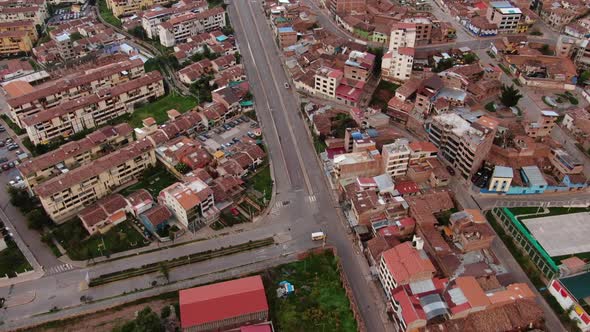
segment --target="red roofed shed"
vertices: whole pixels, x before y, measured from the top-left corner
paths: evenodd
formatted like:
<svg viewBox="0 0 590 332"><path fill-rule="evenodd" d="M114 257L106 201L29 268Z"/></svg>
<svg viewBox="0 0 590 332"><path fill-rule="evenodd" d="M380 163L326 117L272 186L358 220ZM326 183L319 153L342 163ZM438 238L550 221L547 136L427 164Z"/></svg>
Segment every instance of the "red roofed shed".
<svg viewBox="0 0 590 332"><path fill-rule="evenodd" d="M184 331L200 331L223 330L239 327L246 324L262 322L268 320L268 305L262 280L260 276L253 276L214 284L182 290L179 293L181 326Z"/></svg>

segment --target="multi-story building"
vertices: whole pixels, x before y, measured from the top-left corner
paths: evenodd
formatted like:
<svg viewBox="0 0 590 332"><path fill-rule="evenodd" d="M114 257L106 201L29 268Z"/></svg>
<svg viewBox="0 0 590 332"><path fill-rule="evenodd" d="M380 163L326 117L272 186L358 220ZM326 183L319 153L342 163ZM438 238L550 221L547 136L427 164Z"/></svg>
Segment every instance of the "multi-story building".
<svg viewBox="0 0 590 332"><path fill-rule="evenodd" d="M345 63L344 68L344 78L358 81L367 82L371 75L373 70L375 60L375 56L372 54L367 52L351 51L349 57Z"/></svg>
<svg viewBox="0 0 590 332"><path fill-rule="evenodd" d="M32 20L35 25L43 26L47 17L47 12L44 3L38 5L33 2L29 4L22 2L16 2L8 1L6 2L0 2L0 22L19 22Z"/></svg>
<svg viewBox="0 0 590 332"><path fill-rule="evenodd" d="M557 119L559 116L559 114L553 111L545 110L541 112L537 121L528 123L525 126L525 131L528 136L532 138L540 138L545 137L549 135L556 124Z"/></svg>
<svg viewBox="0 0 590 332"><path fill-rule="evenodd" d="M510 167L500 166L495 166L492 175L490 179L488 190L495 192L507 192L510 188L511 183L514 176L513 168Z"/></svg>
<svg viewBox="0 0 590 332"><path fill-rule="evenodd" d="M21 31L25 31L30 39L33 43L37 41L38 37L38 33L33 20L27 20L23 21L0 22L0 33L9 32Z"/></svg>
<svg viewBox="0 0 590 332"><path fill-rule="evenodd" d="M382 60L382 75L384 79L392 81L405 81L409 79L411 75L413 65L413 61L415 53L415 47L417 35L415 23L398 23L393 25L389 40L389 47Z"/></svg>
<svg viewBox="0 0 590 332"><path fill-rule="evenodd" d="M406 175L410 158L411 152L409 145L409 141L406 139L397 139L394 143L388 144L383 146L382 151L382 156L383 162L384 172L388 174L392 177L396 177Z"/></svg>
<svg viewBox="0 0 590 332"><path fill-rule="evenodd" d="M488 8L486 13L486 17L490 23L498 25L498 32L507 34L516 33L518 25L522 15L522 11L517 7L513 5L508 1L491 1Z"/></svg>
<svg viewBox="0 0 590 332"><path fill-rule="evenodd" d="M560 173L564 175L573 174L579 174L583 172L584 164L577 159L569 154L569 153L562 149L554 149L551 151L551 155L549 159L554 168Z"/></svg>
<svg viewBox="0 0 590 332"><path fill-rule="evenodd" d="M162 75L158 71L153 71L142 77L96 93L62 103L55 107L40 112L22 119L23 128L25 128L30 139L33 144L47 144L50 140L66 136L103 125L110 120L125 114L134 112L134 105L165 95Z"/></svg>
<svg viewBox="0 0 590 332"><path fill-rule="evenodd" d="M213 191L206 183L199 179L195 179L190 182L184 183L177 182L166 188L161 191L158 198L159 203L169 208L180 223L191 230L200 228L216 220L219 215L219 211L215 206Z"/></svg>
<svg viewBox="0 0 590 332"><path fill-rule="evenodd" d="M327 67L320 67L316 72L314 76L315 80L315 93L318 94L323 95L327 97L334 98L336 97L336 90L340 84L343 77L343 72L339 70L334 69Z"/></svg>
<svg viewBox="0 0 590 332"><path fill-rule="evenodd" d="M7 31L3 32L0 32L0 55L16 55L20 53L28 53L32 50L33 46L33 42L26 31Z"/></svg>
<svg viewBox="0 0 590 332"><path fill-rule="evenodd" d="M429 139L439 150L439 154L444 162L457 170L463 177L468 178L478 170L491 149L497 126L497 121L484 116L472 123L468 122L460 116L454 113L447 113L432 117L432 121L429 125Z"/></svg>
<svg viewBox="0 0 590 332"><path fill-rule="evenodd" d="M156 166L156 158L152 142L146 138L132 143L109 154L94 160L92 162L55 177L36 186L34 190L49 217L58 224L64 222L90 204L101 198L106 196L118 188L130 183L141 176L146 168Z"/></svg>
<svg viewBox="0 0 590 332"><path fill-rule="evenodd" d="M338 179L344 179L356 177L373 177L382 174L382 159L378 150L367 151L347 153L345 154L336 155L333 160L334 168L334 176Z"/></svg>
<svg viewBox="0 0 590 332"><path fill-rule="evenodd" d="M173 17L168 21L164 22L159 25L159 35L160 43L167 47L171 47L180 42L186 42L189 37L204 32L222 28L226 26L225 11L222 7L215 7L215 8L198 13L189 12Z"/></svg>
<svg viewBox="0 0 590 332"><path fill-rule="evenodd" d="M406 285L412 282L432 279L436 271L434 266L423 249L419 247L416 248L412 246L412 242L407 241L383 252L381 256L378 268L379 274L379 278L389 300L392 296L393 290L402 285Z"/></svg>
<svg viewBox="0 0 590 332"><path fill-rule="evenodd" d="M169 0L107 0L106 2L108 7L116 17L127 16L137 13L143 9L151 7L155 5L164 5L169 3Z"/></svg>
<svg viewBox="0 0 590 332"><path fill-rule="evenodd" d="M411 17L409 18L402 19L402 23L407 23L416 25L415 26L416 35L415 39L418 44L422 43L423 44L427 43L431 40L432 28L432 22L429 18L423 17Z"/></svg>
<svg viewBox="0 0 590 332"><path fill-rule="evenodd" d="M139 59L127 60L109 64L79 73L73 76L69 76L40 85L34 87L30 86L27 93L7 99L8 109L7 115L18 125L22 127L21 118L36 114L40 111L50 109L59 105L64 102L84 96L102 89L107 89L117 85L140 77L144 75L144 69L143 62Z"/></svg>
<svg viewBox="0 0 590 332"><path fill-rule="evenodd" d="M71 170L89 163L95 159L128 143L133 141L133 128L126 123L123 123L115 126L106 126L92 133L80 140L69 142L55 150L36 157L25 160L18 167L22 178L31 193L37 185Z"/></svg>
<svg viewBox="0 0 590 332"><path fill-rule="evenodd" d="M355 14L365 14L366 8L366 0L325 0L325 4L327 8L328 8L332 15Z"/></svg>
<svg viewBox="0 0 590 332"><path fill-rule="evenodd" d="M56 36L55 39L57 49L59 52L59 56L64 60L73 59L76 55L74 48L73 41L68 33L66 32Z"/></svg>
<svg viewBox="0 0 590 332"><path fill-rule="evenodd" d="M290 26L286 26L282 27L278 27L276 28L276 32L280 47L283 48L293 45L297 43L297 32Z"/></svg>
<svg viewBox="0 0 590 332"><path fill-rule="evenodd" d="M151 39L157 38L159 34L159 30L158 26L162 23L169 20L173 16L185 12L190 12L199 13L208 9L208 5L206 1L196 0L198 1L187 2L180 2L169 8L163 7L156 7L142 13L141 16L141 21L142 27L146 33L146 36Z"/></svg>

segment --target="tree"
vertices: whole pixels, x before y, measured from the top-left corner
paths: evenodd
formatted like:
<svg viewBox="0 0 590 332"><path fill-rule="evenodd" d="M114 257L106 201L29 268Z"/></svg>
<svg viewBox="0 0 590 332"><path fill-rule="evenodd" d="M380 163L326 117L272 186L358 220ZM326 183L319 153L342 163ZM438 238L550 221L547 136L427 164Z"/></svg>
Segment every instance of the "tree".
<svg viewBox="0 0 590 332"><path fill-rule="evenodd" d="M146 307L140 311L135 319L113 329L113 332L161 332L166 331L164 327L161 320L156 313L152 311L150 307Z"/></svg>
<svg viewBox="0 0 590 332"><path fill-rule="evenodd" d="M241 63L241 59L242 57L240 53L238 52L237 51L234 55L236 60L236 64L240 64Z"/></svg>
<svg viewBox="0 0 590 332"><path fill-rule="evenodd" d="M244 96L244 98L242 99L247 100L252 100L253 96L253 95L249 90Z"/></svg>
<svg viewBox="0 0 590 332"><path fill-rule="evenodd" d="M540 48L540 52L544 55L553 55L553 51L551 50L549 45L547 44L545 44Z"/></svg>
<svg viewBox="0 0 590 332"><path fill-rule="evenodd" d="M472 53L467 53L463 55L463 60L465 64L470 64L474 63L477 59L476 55Z"/></svg>
<svg viewBox="0 0 590 332"><path fill-rule="evenodd" d="M590 79L590 71L588 71L586 70L581 73L579 77L579 82L584 84L584 83Z"/></svg>
<svg viewBox="0 0 590 332"><path fill-rule="evenodd" d="M167 282L171 281L169 280L170 276L169 273L169 269L167 265L165 263L161 262L159 265L159 270L162 275L166 280Z"/></svg>
<svg viewBox="0 0 590 332"><path fill-rule="evenodd" d="M174 167L176 170L182 174L185 174L190 171L190 167L186 164L181 162L174 166Z"/></svg>
<svg viewBox="0 0 590 332"><path fill-rule="evenodd" d="M449 58L447 59L443 59L438 62L435 67L434 72L441 72L450 68L453 67L454 63L454 59L453 58Z"/></svg>
<svg viewBox="0 0 590 332"><path fill-rule="evenodd" d="M503 85L501 90L500 101L507 107L512 107L517 105L519 100L523 97L523 96L517 88L516 89L514 85L509 86L505 85Z"/></svg>
<svg viewBox="0 0 590 332"><path fill-rule="evenodd" d="M37 230L39 230L43 228L43 226L50 224L50 220L46 213L42 210L42 209L39 208L32 210L26 214L27 224L28 222L28 227Z"/></svg>
<svg viewBox="0 0 590 332"><path fill-rule="evenodd" d="M70 34L70 38L72 41L76 41L84 38L82 34L78 32L73 32L75 33Z"/></svg>
<svg viewBox="0 0 590 332"><path fill-rule="evenodd" d="M368 52L374 54L375 56L375 60L374 62L373 73L376 77L380 74L381 70L382 58L384 54L383 49L384 48L378 47L375 48L370 48L369 47Z"/></svg>
<svg viewBox="0 0 590 332"><path fill-rule="evenodd" d="M138 25L128 30L128 33L143 40L145 40L145 33L141 25Z"/></svg>

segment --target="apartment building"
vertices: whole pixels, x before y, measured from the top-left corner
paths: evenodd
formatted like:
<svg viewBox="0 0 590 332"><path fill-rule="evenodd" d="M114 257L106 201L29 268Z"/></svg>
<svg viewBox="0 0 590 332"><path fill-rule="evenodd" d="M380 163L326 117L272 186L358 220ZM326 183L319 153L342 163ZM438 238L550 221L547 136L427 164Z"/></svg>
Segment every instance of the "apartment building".
<svg viewBox="0 0 590 332"><path fill-rule="evenodd" d="M377 149L369 151L369 150L336 155L333 160L334 170L334 175L336 179L344 179L358 177L373 177L382 174L382 157Z"/></svg>
<svg viewBox="0 0 590 332"><path fill-rule="evenodd" d="M551 151L551 155L549 159L552 165L559 173L564 175L575 174L579 174L583 172L584 167L583 163L576 158L571 155L566 151L562 149L554 149Z"/></svg>
<svg viewBox="0 0 590 332"><path fill-rule="evenodd" d="M373 70L375 59L375 55L367 52L353 51L350 52L349 57L346 61L344 67L344 78L358 81L367 82L371 75Z"/></svg>
<svg viewBox="0 0 590 332"><path fill-rule="evenodd" d="M0 22L12 22L33 21L35 25L43 26L48 16L44 3L39 4L39 5L32 2L28 4L23 2L16 2L8 1L6 2L0 2Z"/></svg>
<svg viewBox="0 0 590 332"><path fill-rule="evenodd" d="M276 32L280 47L283 48L293 45L297 43L297 32L290 26L287 26L283 27L278 27L276 28Z"/></svg>
<svg viewBox="0 0 590 332"><path fill-rule="evenodd" d="M68 32L65 32L59 35L54 38L56 45L56 47L62 60L68 60L72 59L76 57L76 53L74 49L73 41Z"/></svg>
<svg viewBox="0 0 590 332"><path fill-rule="evenodd" d="M222 7L215 7L215 8L198 13L189 12L173 17L168 21L164 22L159 25L159 35L160 43L167 47L172 47L177 43L186 42L188 38L203 32L220 29L226 26L225 11Z"/></svg>
<svg viewBox="0 0 590 332"><path fill-rule="evenodd" d="M156 7L141 13L141 21L142 27L146 33L146 36L151 39L156 39L159 35L159 25L168 20L175 15L185 12L190 12L199 13L208 9L208 5L206 1L199 1L184 2L180 2L169 8L163 7Z"/></svg>
<svg viewBox="0 0 590 332"><path fill-rule="evenodd" d="M513 5L508 1L491 1L487 10L486 15L487 20L492 24L496 24L498 28L498 33L511 34L517 32L517 28L522 15L522 11L517 7Z"/></svg>
<svg viewBox="0 0 590 332"><path fill-rule="evenodd" d="M325 4L327 8L328 8L332 15L355 14L365 14L366 10L366 0L324 0Z"/></svg>
<svg viewBox="0 0 590 332"><path fill-rule="evenodd" d="M215 206L213 191L206 183L199 179L195 179L190 182L183 183L177 182L161 191L158 198L159 203L166 206L184 226L190 229L197 229L210 223L216 220L219 215L219 211Z"/></svg>
<svg viewBox="0 0 590 332"><path fill-rule="evenodd" d="M26 31L7 31L3 32L0 32L0 55L17 55L21 53L28 53L32 51L33 46L33 42Z"/></svg>
<svg viewBox="0 0 590 332"><path fill-rule="evenodd" d="M33 44L38 40L38 34L33 20L25 20L23 21L0 22L0 33L9 32L14 32L25 31Z"/></svg>
<svg viewBox="0 0 590 332"><path fill-rule="evenodd" d="M164 5L169 3L169 0L106 0L107 6L112 12L114 16L118 17L125 16L129 16L135 14L144 9L157 5Z"/></svg>
<svg viewBox="0 0 590 332"><path fill-rule="evenodd" d="M411 153L408 140L401 138L390 144L384 145L382 149L382 155L384 172L388 174L392 177L397 177L405 175L407 171Z"/></svg>
<svg viewBox="0 0 590 332"><path fill-rule="evenodd" d="M428 43L431 39L432 31L432 26L433 26L432 22L429 18L423 17L412 17L408 18L402 19L402 23L414 24L415 26L416 35L415 39L418 44L424 44Z"/></svg>
<svg viewBox="0 0 590 332"><path fill-rule="evenodd" d="M336 90L340 84L342 80L343 76L343 72L339 70L334 69L327 67L320 67L316 72L314 76L314 83L315 93L331 98L336 98Z"/></svg>
<svg viewBox="0 0 590 332"><path fill-rule="evenodd" d="M72 134L103 125L110 120L128 113L133 113L135 104L140 104L164 95L165 91L161 74L155 70L141 77L108 89L102 90L96 93L62 103L55 107L21 119L22 123L33 145L44 144L59 137L66 137Z"/></svg>
<svg viewBox="0 0 590 332"><path fill-rule="evenodd" d="M471 123L454 113L447 113L432 117L432 121L429 125L429 139L439 150L439 155L443 161L458 171L464 178L468 178L478 170L491 149L497 126L497 121L484 116Z"/></svg>
<svg viewBox="0 0 590 332"><path fill-rule="evenodd" d="M389 40L389 47L382 60L382 76L385 80L401 82L408 80L411 76L415 51L415 47L417 35L415 23L397 23L392 26L392 28Z"/></svg>
<svg viewBox="0 0 590 332"><path fill-rule="evenodd" d="M123 123L115 126L106 126L88 135L83 139L66 143L55 150L36 157L25 160L17 167L20 173L22 178L30 192L33 193L33 188L42 183L52 178L68 172L73 169L87 164L99 157L133 141L133 129L128 123Z"/></svg>
<svg viewBox="0 0 590 332"><path fill-rule="evenodd" d="M146 138L141 140L133 142L128 145L102 157L98 158L87 164L55 177L36 186L34 190L49 217L56 223L63 223L75 215L88 205L111 193L116 189L130 183L141 176L146 168L156 166L156 158L152 142Z"/></svg>
<svg viewBox="0 0 590 332"><path fill-rule="evenodd" d="M7 115L18 125L22 128L21 118L36 114L42 110L50 109L63 103L92 93L102 89L107 89L128 81L141 77L145 74L143 63L139 58L134 60L126 60L105 65L78 73L72 76L68 76L33 87L29 85L27 87L21 95L15 96L7 100L8 110Z"/></svg>

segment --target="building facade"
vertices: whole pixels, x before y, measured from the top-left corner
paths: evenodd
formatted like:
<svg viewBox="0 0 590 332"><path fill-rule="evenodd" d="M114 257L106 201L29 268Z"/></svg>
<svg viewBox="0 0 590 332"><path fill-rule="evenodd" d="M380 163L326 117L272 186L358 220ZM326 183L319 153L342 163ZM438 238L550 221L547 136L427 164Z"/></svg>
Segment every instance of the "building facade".
<svg viewBox="0 0 590 332"><path fill-rule="evenodd" d="M226 26L225 11L222 7L215 7L215 8L198 13L188 12L172 18L169 21L161 23L158 31L160 42L163 46L172 47L177 43L181 43L186 42L188 38L203 32L220 29Z"/></svg>
<svg viewBox="0 0 590 332"><path fill-rule="evenodd" d="M212 189L199 178L190 182L184 183L178 182L162 190L158 198L159 203L169 208L175 216L177 220L186 227L190 229L195 226L199 228L216 220L219 215L219 210L215 207L215 203Z"/></svg>

